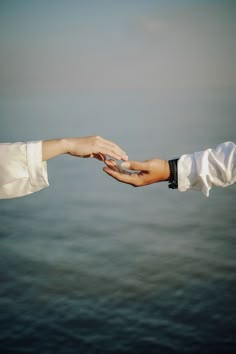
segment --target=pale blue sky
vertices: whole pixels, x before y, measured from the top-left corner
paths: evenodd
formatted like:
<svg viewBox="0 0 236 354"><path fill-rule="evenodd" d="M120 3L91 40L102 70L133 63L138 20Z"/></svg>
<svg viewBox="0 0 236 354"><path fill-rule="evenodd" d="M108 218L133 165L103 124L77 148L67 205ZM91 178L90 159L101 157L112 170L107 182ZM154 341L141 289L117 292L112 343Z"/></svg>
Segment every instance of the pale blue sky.
<svg viewBox="0 0 236 354"><path fill-rule="evenodd" d="M95 0L91 1L69 0L19 0L0 0L0 93L5 94L13 92L55 92L121 90L133 90L163 88L231 88L236 86L235 69L235 1L199 0L161 0L118 0Z"/></svg>

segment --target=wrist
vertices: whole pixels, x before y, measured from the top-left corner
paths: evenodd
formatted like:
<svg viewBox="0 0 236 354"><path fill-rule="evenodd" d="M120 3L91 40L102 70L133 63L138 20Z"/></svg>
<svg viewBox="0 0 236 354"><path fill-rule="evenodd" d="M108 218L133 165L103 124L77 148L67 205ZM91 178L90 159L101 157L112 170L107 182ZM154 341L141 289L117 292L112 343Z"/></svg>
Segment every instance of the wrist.
<svg viewBox="0 0 236 354"><path fill-rule="evenodd" d="M67 153L67 144L66 139L56 139L52 140L46 140L42 141L42 160L45 161L56 157L65 153Z"/></svg>
<svg viewBox="0 0 236 354"><path fill-rule="evenodd" d="M62 154L69 154L70 152L70 139L68 138L64 138L60 139L60 142L59 142L61 146Z"/></svg>
<svg viewBox="0 0 236 354"><path fill-rule="evenodd" d="M163 173L163 181L168 181L170 177L170 168L168 160L164 160Z"/></svg>

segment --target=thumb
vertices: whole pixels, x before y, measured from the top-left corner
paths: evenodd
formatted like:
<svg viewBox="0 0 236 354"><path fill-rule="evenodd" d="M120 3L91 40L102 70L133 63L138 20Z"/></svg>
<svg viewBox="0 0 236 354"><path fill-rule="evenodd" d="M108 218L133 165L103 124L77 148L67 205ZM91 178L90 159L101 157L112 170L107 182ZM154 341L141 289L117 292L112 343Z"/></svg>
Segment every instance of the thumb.
<svg viewBox="0 0 236 354"><path fill-rule="evenodd" d="M136 170L143 171L148 169L147 162L132 161L128 161L121 164L122 169L123 168L132 170Z"/></svg>

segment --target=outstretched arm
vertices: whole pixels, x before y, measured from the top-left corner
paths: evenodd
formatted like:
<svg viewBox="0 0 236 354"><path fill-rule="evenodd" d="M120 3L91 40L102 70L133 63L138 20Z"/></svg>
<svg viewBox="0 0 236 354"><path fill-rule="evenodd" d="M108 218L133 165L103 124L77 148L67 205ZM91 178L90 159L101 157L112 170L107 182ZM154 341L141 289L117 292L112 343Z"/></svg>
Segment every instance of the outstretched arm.
<svg viewBox="0 0 236 354"><path fill-rule="evenodd" d="M65 154L69 154L73 156L86 158L93 157L98 159L104 161L107 155L114 158L114 159L126 161L128 158L125 152L116 144L112 141L103 138L99 136L88 136L90 137L68 138L51 140L47 140L42 142L42 157L43 161L45 161L60 155Z"/></svg>
<svg viewBox="0 0 236 354"><path fill-rule="evenodd" d="M59 139L42 141L11 143L0 144L0 199L19 197L33 193L48 186L48 182L47 165L46 161L62 154L67 154L78 157L93 157L103 161L106 159L106 155L116 159L126 161L128 157L126 154L118 145L111 141L98 136L90 136L92 137L73 138Z"/></svg>
<svg viewBox="0 0 236 354"><path fill-rule="evenodd" d="M191 154L182 155L178 160L168 160L155 159L143 162L133 161L129 161L122 164L125 167L130 169L130 172L125 171L114 161L105 161L106 165L103 170L109 175L121 182L136 186L142 186L163 181L169 181L169 188L177 188L181 191L185 191L192 190L201 191L204 195L209 196L210 189L214 186L225 187L236 182L236 145L232 142L224 142L213 149L209 149ZM134 174L131 170L138 170Z"/></svg>

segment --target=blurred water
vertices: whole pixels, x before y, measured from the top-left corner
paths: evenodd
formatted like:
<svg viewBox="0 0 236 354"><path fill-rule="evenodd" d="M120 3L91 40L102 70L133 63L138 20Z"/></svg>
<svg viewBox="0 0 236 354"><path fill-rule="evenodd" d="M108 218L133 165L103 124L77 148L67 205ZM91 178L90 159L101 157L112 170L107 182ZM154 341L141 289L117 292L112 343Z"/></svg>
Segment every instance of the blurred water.
<svg viewBox="0 0 236 354"><path fill-rule="evenodd" d="M168 190L166 183L138 189L117 183L102 172L102 164L98 161L60 157L48 163L50 188L23 198L0 201L0 353L92 353L233 353L236 349L235 332L236 328L235 229L235 186L212 190L209 200L197 192L182 193ZM206 92L158 92L111 94L76 94L56 96L20 97L2 97L0 101L1 126L0 141L16 141L41 139L63 136L78 136L98 134L116 141L127 150L131 159L144 159L157 156L166 158L216 145L226 140L235 140L235 92L210 91Z"/></svg>

